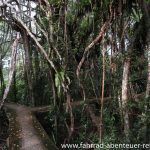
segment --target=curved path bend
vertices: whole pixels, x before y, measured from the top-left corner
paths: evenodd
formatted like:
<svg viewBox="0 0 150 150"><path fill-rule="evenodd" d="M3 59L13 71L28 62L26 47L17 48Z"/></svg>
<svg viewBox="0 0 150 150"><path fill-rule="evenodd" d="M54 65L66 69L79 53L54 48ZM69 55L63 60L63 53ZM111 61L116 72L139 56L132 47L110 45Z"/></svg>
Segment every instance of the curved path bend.
<svg viewBox="0 0 150 150"><path fill-rule="evenodd" d="M8 113L8 116L10 120L10 128L9 145L9 149L12 150L58 150L58 149L53 142L52 142L43 128L32 112L31 109L25 106L16 104L5 104L6 109Z"/></svg>

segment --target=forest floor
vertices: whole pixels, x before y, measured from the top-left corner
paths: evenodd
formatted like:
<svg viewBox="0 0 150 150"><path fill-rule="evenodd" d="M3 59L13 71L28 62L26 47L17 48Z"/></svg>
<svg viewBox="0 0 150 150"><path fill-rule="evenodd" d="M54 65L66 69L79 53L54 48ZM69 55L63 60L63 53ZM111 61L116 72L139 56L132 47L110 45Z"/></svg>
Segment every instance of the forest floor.
<svg viewBox="0 0 150 150"><path fill-rule="evenodd" d="M6 104L6 107L10 113L7 114L9 114L10 126L10 132L9 141L11 149L20 150L53 150L57 149L56 147L49 138L48 136L38 121L35 116L28 107L22 105L12 104Z"/></svg>

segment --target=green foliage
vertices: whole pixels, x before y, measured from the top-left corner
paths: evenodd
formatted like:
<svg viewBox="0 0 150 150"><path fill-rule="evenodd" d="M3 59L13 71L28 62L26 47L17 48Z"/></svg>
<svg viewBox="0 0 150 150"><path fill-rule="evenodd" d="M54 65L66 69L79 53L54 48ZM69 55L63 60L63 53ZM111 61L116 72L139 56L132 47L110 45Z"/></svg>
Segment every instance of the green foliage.
<svg viewBox="0 0 150 150"><path fill-rule="evenodd" d="M62 83L64 80L65 74L63 70L55 74L55 85L57 89L57 94L59 98L61 95L61 89Z"/></svg>
<svg viewBox="0 0 150 150"><path fill-rule="evenodd" d="M150 3L150 0L145 0L146 2Z"/></svg>
<svg viewBox="0 0 150 150"><path fill-rule="evenodd" d="M134 21L136 22L140 22L141 19L143 15L141 10L140 9L136 10L135 8L132 8L132 16L131 16Z"/></svg>
<svg viewBox="0 0 150 150"><path fill-rule="evenodd" d="M57 4L57 5L62 3L62 1L60 0L48 0L50 4Z"/></svg>
<svg viewBox="0 0 150 150"><path fill-rule="evenodd" d="M73 113L75 120L75 127L74 132L70 140L73 143L87 142L96 143L98 142L99 135L97 130L89 115L86 111L85 101L81 102L81 101L85 95L85 100L90 99L94 99L95 103L92 102L87 105L91 105L97 118L99 115L100 104L99 100L102 95L102 75L103 73L102 54L101 55L102 47L106 48L105 59L105 79L104 98L111 97L109 101L104 101L103 117L104 133L103 139L104 144L115 143L121 143L125 142L123 127L122 106L118 104L121 100L121 89L123 77L123 64L125 59L129 57L131 60L128 87L129 102L127 106L129 113L131 128L130 134L131 142L135 143L144 142L145 131L149 131L147 125L149 125L149 115L145 107L150 105L143 97L137 103L134 96L142 92L145 92L147 79L147 68L146 40L140 35L136 35L138 27L143 28L140 33L141 33L146 37L145 33L150 32L145 28L146 20L142 23L143 17L143 11L140 7L138 1L114 1L106 0L102 1L96 0L70 0L66 1L58 0L48 0L49 6L43 3L41 6L37 7L37 10L35 18L40 27L41 28L36 27L37 33L33 32L31 27L30 20L26 20L26 14L21 14L23 20L39 42L41 46L40 49L28 33L30 51L31 79L33 83L33 93L36 105L44 105L53 103L55 95L56 94L60 101L52 109L48 114L42 116L51 128L49 132L53 131L56 140L57 139L56 123L58 127L58 134L63 133L63 140L68 138L68 133L70 125L70 114L65 112L64 108L60 108L60 104L62 107L66 101L66 97L64 97L62 83L66 84L66 72L71 80L71 82L68 89L71 94L71 101L75 103L76 111L73 104ZM24 61L24 56L27 51L22 48L22 40L21 40L17 58L18 64L21 64L20 67L16 66L16 80L17 98L19 103L27 103L26 100L29 94L29 86L27 78L26 65ZM12 39L6 38L11 36L3 22L0 22L0 26L1 30L0 35L0 49L3 56L8 59L10 55L10 51L9 49L10 43L6 40L13 41L14 37ZM45 59L51 59L58 71L54 76L48 71L54 66L47 66ZM81 68L79 81L76 74L77 67L83 56L85 54L85 60ZM113 12L113 19L111 23L107 24L107 28L100 32L105 22L110 15L111 11ZM5 77L5 81L7 84L8 69L6 68L2 70ZM40 51L42 47L45 57L41 56L39 52L34 56L36 50ZM9 97L12 100L14 93L12 86ZM100 34L102 35L96 44L94 39ZM85 53L85 49L91 42L90 49ZM57 93L55 93L52 84L54 82ZM76 100L80 102L81 106L76 106ZM60 55L63 60L58 59L58 55ZM132 43L135 38L139 39ZM15 31L11 33L15 36ZM111 67L114 64L116 68ZM112 3L112 11L110 7ZM17 22L13 22L14 26ZM91 46L94 42L95 46ZM142 58L142 54L146 56ZM9 19L11 15L6 18Z"/></svg>
<svg viewBox="0 0 150 150"><path fill-rule="evenodd" d="M16 80L18 80L16 87L17 86L18 91L17 92L17 96L21 103L22 101L22 104L25 98L25 93L24 95L25 91L24 93L25 89L25 84L23 80L20 80L20 78Z"/></svg>

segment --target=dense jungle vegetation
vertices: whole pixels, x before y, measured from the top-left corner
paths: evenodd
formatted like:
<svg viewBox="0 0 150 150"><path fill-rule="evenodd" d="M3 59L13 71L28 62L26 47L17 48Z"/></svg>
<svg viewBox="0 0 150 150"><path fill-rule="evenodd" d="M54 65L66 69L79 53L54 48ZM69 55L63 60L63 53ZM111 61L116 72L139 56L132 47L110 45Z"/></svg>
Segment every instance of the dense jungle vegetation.
<svg viewBox="0 0 150 150"><path fill-rule="evenodd" d="M11 131L11 122L15 120L10 116L14 113L9 110L10 106L17 110L15 115L21 115L22 110L30 108L35 111L34 115L40 123L53 143L58 149L62 149L61 144L68 143L85 143L92 144L101 143L105 144L116 143L129 143L150 144L150 0L1 0L0 3L0 145L1 149L5 149L7 138L10 143L6 145L11 149L18 150L7 145L13 144L14 135L10 137ZM29 125L25 118L21 124L17 123L14 125L23 127ZM30 137L25 139L30 141ZM67 148L71 150L76 148ZM110 148L102 148L109 150Z"/></svg>

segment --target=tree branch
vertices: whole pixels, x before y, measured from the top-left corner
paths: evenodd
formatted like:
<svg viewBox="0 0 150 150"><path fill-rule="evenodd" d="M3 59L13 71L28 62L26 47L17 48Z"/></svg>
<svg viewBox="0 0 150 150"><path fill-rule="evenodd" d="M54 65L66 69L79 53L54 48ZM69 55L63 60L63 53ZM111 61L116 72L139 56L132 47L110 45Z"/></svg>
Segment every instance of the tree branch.
<svg viewBox="0 0 150 150"><path fill-rule="evenodd" d="M80 70L85 60L86 56L89 51L96 43L101 42L101 41L103 37L110 25L112 20L113 15L112 11L110 17L106 22L105 22L101 28L101 29L97 37L85 48L82 58L79 63L77 67L76 73L77 75L78 78L79 76Z"/></svg>
<svg viewBox="0 0 150 150"><path fill-rule="evenodd" d="M14 72L15 71L16 59L17 47L19 39L19 34L17 34L17 36L12 46L11 62L10 64L9 73L8 80L8 84L4 92L3 98L2 99L0 103L0 110L4 104L5 100L6 99L10 89L10 87L12 83Z"/></svg>

